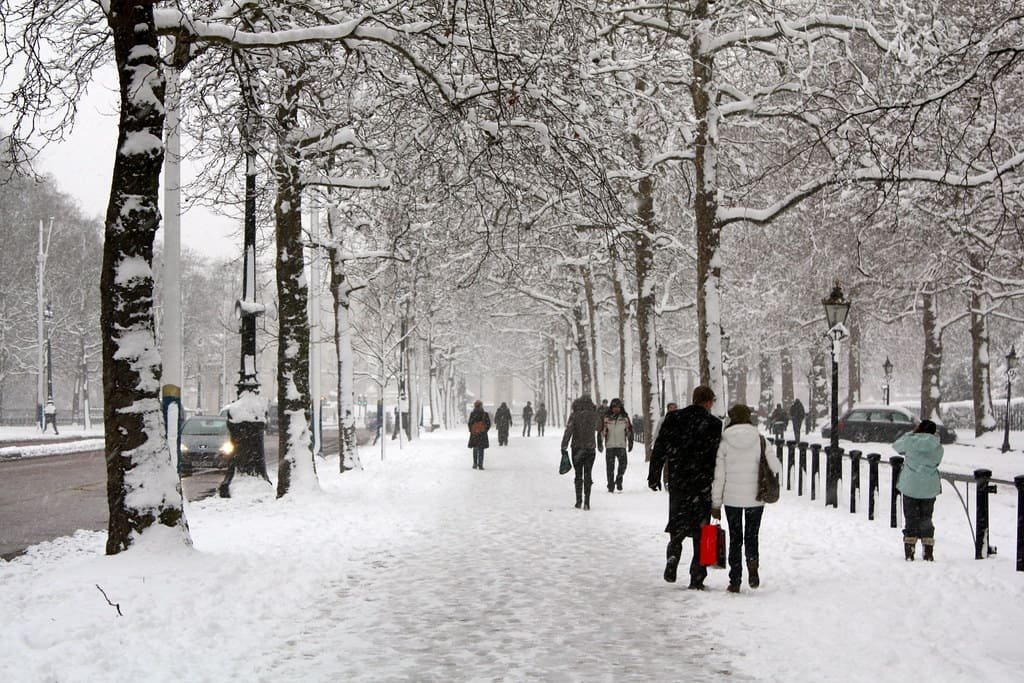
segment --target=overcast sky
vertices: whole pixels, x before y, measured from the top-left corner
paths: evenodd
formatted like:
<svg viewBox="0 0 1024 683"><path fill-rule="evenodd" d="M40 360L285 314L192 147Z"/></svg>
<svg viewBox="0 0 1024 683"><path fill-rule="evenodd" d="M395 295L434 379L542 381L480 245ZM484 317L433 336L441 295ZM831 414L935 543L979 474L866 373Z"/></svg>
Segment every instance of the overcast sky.
<svg viewBox="0 0 1024 683"><path fill-rule="evenodd" d="M109 195L117 128L117 95L115 70L111 67L102 71L90 87L87 99L80 104L76 127L67 142L49 147L44 154L40 169L54 177L60 190L76 198L87 216L97 217L101 220L105 213ZM241 251L240 225L235 221L214 214L202 208L193 208L182 216L182 245L211 256L231 256ZM182 169L182 181L187 182L190 175L186 159ZM162 240L162 234L158 234L158 240Z"/></svg>

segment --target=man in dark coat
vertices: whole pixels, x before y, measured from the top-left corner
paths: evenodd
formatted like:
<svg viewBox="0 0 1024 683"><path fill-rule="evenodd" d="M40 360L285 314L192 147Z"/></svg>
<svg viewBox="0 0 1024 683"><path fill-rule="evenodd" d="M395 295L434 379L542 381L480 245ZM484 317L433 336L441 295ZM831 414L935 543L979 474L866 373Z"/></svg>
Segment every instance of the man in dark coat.
<svg viewBox="0 0 1024 683"><path fill-rule="evenodd" d="M484 450L489 447L488 432L491 426L491 419L488 413L484 410L482 402L478 400L474 402L474 407L468 418L468 426L470 435L468 447L473 449L473 469L483 470Z"/></svg>
<svg viewBox="0 0 1024 683"><path fill-rule="evenodd" d="M702 590L707 571L699 562L699 539L701 526L709 522L717 451L722 433L722 422L709 412L717 399L711 387L701 385L694 389L692 406L666 414L653 448L648 477L649 487L653 490L660 490L663 466L668 463L669 520L664 531L670 534L664 578L669 582L675 582L684 537L691 537L694 552L690 567L690 589Z"/></svg>
<svg viewBox="0 0 1024 683"><path fill-rule="evenodd" d="M769 418L770 428L775 439L783 439L786 427L789 420L786 410L782 407L781 403L777 403L775 408Z"/></svg>
<svg viewBox="0 0 1024 683"><path fill-rule="evenodd" d="M571 413L567 421L561 444L562 455L566 454L571 442L572 453L571 460L575 472L574 481L576 500L575 507L590 510L590 496L592 484L592 470L596 457L596 451L603 451L603 441L601 432L602 424L597 408L588 394L584 394L573 402Z"/></svg>
<svg viewBox="0 0 1024 683"><path fill-rule="evenodd" d="M536 424L538 436L543 436L546 422L547 414L546 408L544 402L540 402L534 417Z"/></svg>
<svg viewBox="0 0 1024 683"><path fill-rule="evenodd" d="M496 411L494 417L494 424L497 429L499 442L499 446L508 446L509 429L512 424L512 419L510 410L504 401Z"/></svg>
<svg viewBox="0 0 1024 683"><path fill-rule="evenodd" d="M799 442L800 438L800 431L806 416L806 412L799 398L797 398L790 407L789 415L793 425L794 435L794 439Z"/></svg>
<svg viewBox="0 0 1024 683"><path fill-rule="evenodd" d="M522 412L523 426L523 437L530 436L532 419L534 412L530 401L528 401Z"/></svg>

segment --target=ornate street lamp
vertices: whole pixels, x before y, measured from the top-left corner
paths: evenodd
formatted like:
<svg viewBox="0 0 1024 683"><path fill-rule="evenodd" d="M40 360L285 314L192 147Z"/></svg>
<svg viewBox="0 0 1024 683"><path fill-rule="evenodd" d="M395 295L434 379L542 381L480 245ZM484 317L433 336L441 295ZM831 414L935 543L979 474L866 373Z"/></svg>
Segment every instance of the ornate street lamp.
<svg viewBox="0 0 1024 683"><path fill-rule="evenodd" d="M664 371L667 361L668 354L659 342L656 353L656 360L660 386L660 414L664 415L665 407L665 382Z"/></svg>
<svg viewBox="0 0 1024 683"><path fill-rule="evenodd" d="M841 466L838 443L838 357L840 342L849 336L845 325L851 304L844 296L838 280L836 280L832 291L828 297L822 300L828 325L828 331L825 336L831 340L832 381L831 386L831 417L830 442L826 472L826 505L838 506L838 484Z"/></svg>
<svg viewBox="0 0 1024 683"><path fill-rule="evenodd" d="M1001 452L1005 453L1010 450L1009 438L1010 426L1010 406L1012 381L1017 367L1018 359L1013 345L1006 357L1006 410L1004 422L1004 440L1001 448Z"/></svg>
<svg viewBox="0 0 1024 683"><path fill-rule="evenodd" d="M890 405L890 400L891 384L893 365L887 355L887 357L883 364L883 368L885 380L885 405Z"/></svg>

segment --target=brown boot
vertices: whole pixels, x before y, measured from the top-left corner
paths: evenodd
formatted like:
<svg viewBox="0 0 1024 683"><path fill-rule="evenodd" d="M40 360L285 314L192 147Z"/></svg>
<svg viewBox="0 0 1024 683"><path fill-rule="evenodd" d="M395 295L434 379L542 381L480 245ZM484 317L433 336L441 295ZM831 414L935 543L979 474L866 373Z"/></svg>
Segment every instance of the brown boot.
<svg viewBox="0 0 1024 683"><path fill-rule="evenodd" d="M934 545L934 538L922 538L923 552L923 561L934 561L933 551Z"/></svg>
<svg viewBox="0 0 1024 683"><path fill-rule="evenodd" d="M904 537L905 561L913 561L914 559L916 544L918 539L915 537Z"/></svg>
<svg viewBox="0 0 1024 683"><path fill-rule="evenodd" d="M759 587L760 583L758 569L759 568L757 560L747 560L748 577L748 581L750 588L755 589Z"/></svg>

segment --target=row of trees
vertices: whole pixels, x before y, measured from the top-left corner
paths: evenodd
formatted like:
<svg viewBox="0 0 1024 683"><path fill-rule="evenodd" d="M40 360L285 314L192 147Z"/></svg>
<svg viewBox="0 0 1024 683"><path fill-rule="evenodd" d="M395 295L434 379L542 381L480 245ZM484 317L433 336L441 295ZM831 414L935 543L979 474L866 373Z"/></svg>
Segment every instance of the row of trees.
<svg viewBox="0 0 1024 683"><path fill-rule="evenodd" d="M979 10L971 3L880 2L857 8L809 0L776 7L748 0L696 0L636 6L446 0L326 3L152 3L110 0L91 8L55 2L17 3L4 16L13 45L3 73L26 62L5 109L15 117L8 148L22 165L32 154L23 144L59 92L68 93L66 123L88 72L112 53L121 77L120 132L104 236L102 318L104 392L111 503L110 553L122 550L154 522L185 529L181 505L160 423L152 266L164 118L164 72L170 62L182 72L182 112L208 168L192 194L228 202L239 197L245 170L264 178L261 206L275 228L277 395L280 424L279 496L316 487L310 443L307 300L304 247L329 256L342 416L351 410L354 353L385 321L374 315L374 301L393 302L401 314L397 345L427 339L416 360L435 380L427 393L433 402L461 369L491 361L495 347L524 339L517 350L540 363L526 373L555 396L575 373L581 390L603 396L606 336L615 339L620 395L637 363L642 412L649 424L658 396L656 349L659 341L721 394L724 387L722 327L731 326L734 386L742 385L755 354L780 354L783 383L795 352L810 349L814 389L826 387L814 299L840 274L863 299L886 297L890 321L968 290L976 390L987 395L988 321L996 313L1013 325L1020 251L1018 231L1020 119L1012 105L1019 89L1019 14L1009 0ZM574 347L578 371L552 376L559 343ZM312 204L322 209L327 229L303 233L302 212ZM899 259L916 244L931 245L937 258ZM384 340L371 353L390 356Z"/></svg>

